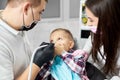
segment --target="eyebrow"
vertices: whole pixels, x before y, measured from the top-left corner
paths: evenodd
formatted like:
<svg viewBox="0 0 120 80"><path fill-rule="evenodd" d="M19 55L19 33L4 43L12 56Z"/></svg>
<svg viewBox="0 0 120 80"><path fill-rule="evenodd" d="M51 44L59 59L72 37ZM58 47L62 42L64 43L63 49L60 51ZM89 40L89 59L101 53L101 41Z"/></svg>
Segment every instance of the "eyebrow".
<svg viewBox="0 0 120 80"><path fill-rule="evenodd" d="M91 17L87 17L89 19L93 19Z"/></svg>

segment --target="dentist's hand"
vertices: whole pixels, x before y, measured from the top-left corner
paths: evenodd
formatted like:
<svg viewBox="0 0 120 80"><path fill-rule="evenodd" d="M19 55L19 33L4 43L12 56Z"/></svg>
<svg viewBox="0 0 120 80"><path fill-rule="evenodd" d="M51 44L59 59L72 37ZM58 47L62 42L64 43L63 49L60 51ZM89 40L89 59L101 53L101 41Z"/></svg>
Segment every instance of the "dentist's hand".
<svg viewBox="0 0 120 80"><path fill-rule="evenodd" d="M44 43L46 42L43 43L39 46L43 46L45 47L42 47L36 50L35 55L33 61L37 66L41 67L43 64L48 62L53 59L54 53L54 44L52 43ZM46 44L48 46L45 46Z"/></svg>

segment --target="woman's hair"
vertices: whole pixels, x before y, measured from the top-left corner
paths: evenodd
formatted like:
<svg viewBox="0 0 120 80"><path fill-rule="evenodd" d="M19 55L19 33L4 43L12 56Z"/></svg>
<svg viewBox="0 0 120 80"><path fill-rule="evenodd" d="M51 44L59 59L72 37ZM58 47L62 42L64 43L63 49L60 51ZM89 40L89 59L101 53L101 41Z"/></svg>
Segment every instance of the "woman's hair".
<svg viewBox="0 0 120 80"><path fill-rule="evenodd" d="M41 0L8 0L7 3L9 3L13 2L13 3L15 2L19 2L19 4L25 1L30 1L31 2L33 7L37 7L39 4L40 6ZM48 2L48 0L46 0L44 1Z"/></svg>
<svg viewBox="0 0 120 80"><path fill-rule="evenodd" d="M111 74L115 73L115 71L117 63L119 53L117 52L118 46L120 43L120 8L119 10L120 6L120 0L87 0L85 3L86 7L97 17L98 17L99 20L96 34L94 34L93 39L93 45L91 53L94 61L99 61L97 56L98 56L99 53L101 55L103 59L106 59L105 66L104 64L103 70L105 74L111 73ZM102 54L100 50L101 46L103 46L103 50L104 54L103 52Z"/></svg>

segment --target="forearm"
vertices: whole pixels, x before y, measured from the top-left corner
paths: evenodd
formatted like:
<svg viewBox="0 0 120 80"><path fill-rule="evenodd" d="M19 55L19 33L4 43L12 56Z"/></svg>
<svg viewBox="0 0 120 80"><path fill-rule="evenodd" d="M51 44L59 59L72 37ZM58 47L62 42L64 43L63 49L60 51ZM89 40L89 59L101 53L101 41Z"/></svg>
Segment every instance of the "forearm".
<svg viewBox="0 0 120 80"><path fill-rule="evenodd" d="M30 70L31 66L28 67L16 80L26 80L30 79L31 80L35 80L36 77L40 70L40 68L43 64L48 62L53 59L54 48L54 44L50 43L52 44L48 44L48 42L46 46L46 43L45 43L43 44L37 48L36 47L34 54L33 52L34 55L32 55L33 63L32 64L32 70L31 68ZM31 73L29 76L29 71ZM34 59L33 57L34 56Z"/></svg>
<svg viewBox="0 0 120 80"><path fill-rule="evenodd" d="M83 48L83 50L87 52L89 55L90 53L92 48L92 44L91 37L90 35L86 42Z"/></svg>
<svg viewBox="0 0 120 80"><path fill-rule="evenodd" d="M31 80L34 80L35 79L37 75L40 70L40 69L37 65L33 63L32 68ZM28 80L29 68L31 67L29 67L15 80Z"/></svg>

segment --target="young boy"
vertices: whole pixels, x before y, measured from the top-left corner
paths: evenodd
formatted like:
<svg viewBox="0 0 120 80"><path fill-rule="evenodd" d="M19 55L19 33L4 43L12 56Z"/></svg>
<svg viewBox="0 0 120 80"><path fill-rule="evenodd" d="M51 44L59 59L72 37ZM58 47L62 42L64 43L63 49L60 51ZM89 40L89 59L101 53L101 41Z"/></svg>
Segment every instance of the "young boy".
<svg viewBox="0 0 120 80"><path fill-rule="evenodd" d="M56 28L58 29L53 30L50 35L50 42L53 43L54 43L55 50L54 55L55 53L55 56L52 63L46 63L41 70L39 74L39 78L38 79L40 80L41 78L41 80L46 78L48 80L48 79L51 80L89 80L86 75L85 70L85 65L87 57L87 53L83 52L85 51L79 50L75 50L75 52L72 48L74 47L74 39L70 31L66 29L60 28Z"/></svg>

